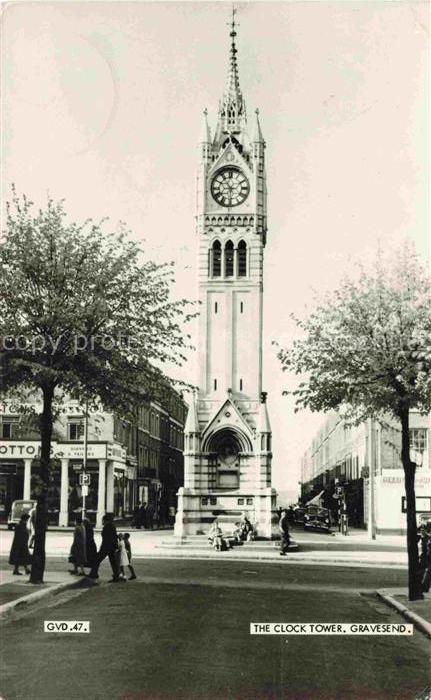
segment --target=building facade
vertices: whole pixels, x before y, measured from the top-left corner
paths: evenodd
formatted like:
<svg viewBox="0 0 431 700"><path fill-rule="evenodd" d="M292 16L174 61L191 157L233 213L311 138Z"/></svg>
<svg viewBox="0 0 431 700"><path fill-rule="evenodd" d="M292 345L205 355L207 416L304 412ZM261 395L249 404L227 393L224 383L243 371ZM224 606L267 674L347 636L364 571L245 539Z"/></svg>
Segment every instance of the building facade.
<svg viewBox="0 0 431 700"><path fill-rule="evenodd" d="M138 408L136 421L132 422L102 410L88 411L87 425L86 468L90 481L85 501L86 513L100 526L104 512L111 512L118 517L129 515L139 501L151 504L157 518L163 523L169 522L176 504L176 494L183 481L183 436L186 407L181 397L172 390L164 406L149 401ZM22 405L6 399L0 403L0 518L5 519L14 500L34 498L39 468L40 441L35 414L40 412L41 406L30 401ZM71 400L63 402L54 425L51 470L48 498L49 519L51 524L66 526L74 522L74 514L82 508L82 489L80 481L84 457L85 410L79 402Z"/></svg>
<svg viewBox="0 0 431 700"><path fill-rule="evenodd" d="M221 522L234 523L245 510L262 536L270 536L275 522L275 492L271 487L271 431L265 395L262 391L262 352L264 252L267 235L265 148L257 110L251 126L247 120L245 103L240 87L238 74L235 23L233 18L230 36L230 57L226 90L220 102L215 132L212 136L205 110L200 141L197 193L196 231L199 243L198 256L199 296L201 303L199 334L199 389L190 406L185 431L185 485L180 491L175 533L179 536L204 532L217 516Z"/></svg>
<svg viewBox="0 0 431 700"><path fill-rule="evenodd" d="M374 495L374 521L377 534L404 534L406 530L404 475L400 457L401 445L401 433L396 421L389 419L380 422L368 421L356 426L350 426L336 413L332 413L314 437L310 446L302 458L301 471L301 497L306 501L319 495L323 505L334 511L337 507L333 494L337 483L345 486L348 518L351 525L359 527L368 525L368 505L370 468L373 475ZM416 481L416 512L431 512L431 458L429 438L431 418L412 411L410 415L410 433L412 457L417 462Z"/></svg>

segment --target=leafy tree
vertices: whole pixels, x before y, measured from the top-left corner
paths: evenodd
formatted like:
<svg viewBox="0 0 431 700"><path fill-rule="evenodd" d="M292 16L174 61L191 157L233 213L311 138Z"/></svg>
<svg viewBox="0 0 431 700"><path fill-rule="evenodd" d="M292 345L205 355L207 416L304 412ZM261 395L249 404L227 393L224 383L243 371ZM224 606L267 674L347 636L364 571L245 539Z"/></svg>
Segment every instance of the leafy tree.
<svg viewBox="0 0 431 700"><path fill-rule="evenodd" d="M347 410L347 414L358 423L369 417L377 418L389 415L396 419L401 431L401 457L405 480L409 585L409 596L411 600L422 598L419 566L415 501L415 476L416 466L410 451L409 413L412 408L427 414L431 408L431 330L430 279L411 246L407 245L385 260L380 252L370 271L362 269L357 280L345 280L338 290L324 298L306 320L296 320L302 337L293 342L289 348L280 350L278 356L284 369L305 377L293 393L296 398L296 410L307 407L313 411L326 411L332 409Z"/></svg>
<svg viewBox="0 0 431 700"><path fill-rule="evenodd" d="M127 415L136 403L163 392L168 381L161 368L167 365L182 365L191 337L184 332L184 323L192 317L186 300L172 301L170 295L173 274L172 265L159 265L145 259L140 245L129 238L123 225L114 233L103 232L104 221L97 225L90 220L80 224L67 221L63 203L49 199L45 209L36 211L33 203L13 190L12 200L7 206L6 229L0 242L0 381L3 392L29 391L38 394L43 406L40 416L41 449L36 532L31 582L42 582L45 563L45 539L50 462L50 451L56 407L65 395L77 396Z"/></svg>

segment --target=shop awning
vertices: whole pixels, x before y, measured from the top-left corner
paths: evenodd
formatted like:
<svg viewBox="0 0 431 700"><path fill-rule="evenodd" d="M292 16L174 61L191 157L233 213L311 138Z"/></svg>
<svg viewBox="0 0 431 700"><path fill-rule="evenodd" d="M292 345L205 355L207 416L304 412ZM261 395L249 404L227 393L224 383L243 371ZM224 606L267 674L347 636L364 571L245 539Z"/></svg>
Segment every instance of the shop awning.
<svg viewBox="0 0 431 700"><path fill-rule="evenodd" d="M324 493L324 490L322 490L322 491L305 504L308 506L309 505L314 505L321 506L321 500Z"/></svg>

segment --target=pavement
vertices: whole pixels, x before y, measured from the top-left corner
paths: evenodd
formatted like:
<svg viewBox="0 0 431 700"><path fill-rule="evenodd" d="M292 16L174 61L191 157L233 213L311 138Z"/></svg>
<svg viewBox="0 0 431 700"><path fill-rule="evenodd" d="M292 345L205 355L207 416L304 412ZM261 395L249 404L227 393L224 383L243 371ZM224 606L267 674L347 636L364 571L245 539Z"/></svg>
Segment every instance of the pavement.
<svg viewBox="0 0 431 700"><path fill-rule="evenodd" d="M407 589L402 588L377 589L377 596L386 603L390 607L397 611L417 628L431 639L431 593L424 593L424 599L419 601L409 601Z"/></svg>
<svg viewBox="0 0 431 700"><path fill-rule="evenodd" d="M291 535L298 548L290 550L287 558L291 563L298 562L311 565L320 564L331 566L338 565L353 566L385 566L405 569L407 565L407 556L404 537L379 536L376 540L369 540L363 530L352 530L348 535L305 532L301 530L292 529ZM133 555L134 559L153 557L196 558L200 559L217 558L241 559L245 561L262 560L270 562L280 560L277 542L265 541L247 542L226 552L216 552L208 545L206 536L199 536L182 541L173 537L172 530L135 530L127 527L117 529L130 532ZM46 556L61 557L68 556L72 540L72 532L68 529L50 529L47 534L46 543ZM8 556L14 533L6 530L0 530L0 556ZM96 545L100 544L100 533L96 531L95 537Z"/></svg>
<svg viewBox="0 0 431 700"><path fill-rule="evenodd" d="M36 603L48 596L52 596L57 594L64 590L82 585L83 579L71 575L66 571L45 571L44 580L44 584L30 584L28 575L18 576L14 576L11 569L8 570L0 569L0 619L26 607Z"/></svg>

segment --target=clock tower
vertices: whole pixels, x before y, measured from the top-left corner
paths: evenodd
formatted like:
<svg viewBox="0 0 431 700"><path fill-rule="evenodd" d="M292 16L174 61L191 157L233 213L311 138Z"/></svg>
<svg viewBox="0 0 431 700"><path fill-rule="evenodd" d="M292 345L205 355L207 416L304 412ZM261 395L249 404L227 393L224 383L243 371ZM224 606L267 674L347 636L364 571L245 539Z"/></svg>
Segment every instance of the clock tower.
<svg viewBox="0 0 431 700"><path fill-rule="evenodd" d="M257 109L251 125L247 119L245 102L240 88L237 61L235 10L231 21L229 66L226 88L219 104L216 128L212 135L205 109L199 148L199 163L197 181L196 233L198 238L198 265L200 309L199 332L199 388L190 405L185 428L184 462L185 482L178 495L178 508L174 535L181 536L206 532L216 517L225 533L246 513L260 536L271 537L277 520L275 513L276 492L271 487L271 431L265 392L262 387L263 273L267 233L265 147Z"/></svg>

